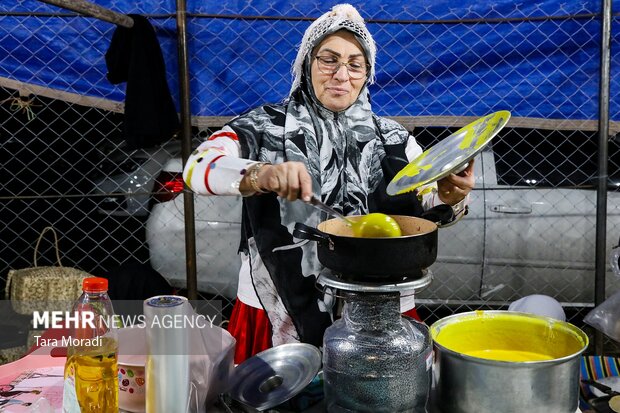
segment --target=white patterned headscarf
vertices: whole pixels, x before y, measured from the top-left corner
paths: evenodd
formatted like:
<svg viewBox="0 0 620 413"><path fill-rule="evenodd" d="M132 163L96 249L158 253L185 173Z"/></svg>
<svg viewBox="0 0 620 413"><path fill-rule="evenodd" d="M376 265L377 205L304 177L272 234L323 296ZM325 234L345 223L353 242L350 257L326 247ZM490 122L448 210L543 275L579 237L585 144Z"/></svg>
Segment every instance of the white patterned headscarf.
<svg viewBox="0 0 620 413"><path fill-rule="evenodd" d="M367 29L363 19L357 10L351 4L340 4L333 7L332 10L324 14L312 23L305 32L295 60L293 66L292 71L294 80L289 95L290 95L300 86L305 63L310 57L312 50L328 35L342 29L348 30L354 34L364 51L370 67L370 72L368 78L367 84L373 84L375 77L375 68L376 46L373 38Z"/></svg>

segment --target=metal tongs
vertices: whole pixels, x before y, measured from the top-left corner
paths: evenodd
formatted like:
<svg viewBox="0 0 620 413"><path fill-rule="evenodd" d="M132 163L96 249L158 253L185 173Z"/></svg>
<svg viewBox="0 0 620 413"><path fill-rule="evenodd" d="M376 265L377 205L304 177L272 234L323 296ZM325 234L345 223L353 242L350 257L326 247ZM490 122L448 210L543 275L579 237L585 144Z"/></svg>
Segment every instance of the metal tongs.
<svg viewBox="0 0 620 413"><path fill-rule="evenodd" d="M324 203L314 195L313 195L308 202L311 205L320 210L338 218L345 222L347 226L352 227L357 224L357 223L349 219L340 213L336 210Z"/></svg>

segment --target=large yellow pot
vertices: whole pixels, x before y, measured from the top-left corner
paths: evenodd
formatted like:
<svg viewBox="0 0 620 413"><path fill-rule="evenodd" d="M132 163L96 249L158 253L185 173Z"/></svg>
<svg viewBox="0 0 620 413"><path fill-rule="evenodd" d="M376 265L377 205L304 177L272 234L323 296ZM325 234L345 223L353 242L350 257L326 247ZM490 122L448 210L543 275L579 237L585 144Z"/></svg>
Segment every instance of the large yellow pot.
<svg viewBox="0 0 620 413"><path fill-rule="evenodd" d="M579 357L589 344L586 334L574 325L545 317L522 313L503 311L477 311L458 314L441 319L431 326L431 335L434 341L435 356L436 404L443 413L535 413L574 413L578 406L579 384Z"/></svg>

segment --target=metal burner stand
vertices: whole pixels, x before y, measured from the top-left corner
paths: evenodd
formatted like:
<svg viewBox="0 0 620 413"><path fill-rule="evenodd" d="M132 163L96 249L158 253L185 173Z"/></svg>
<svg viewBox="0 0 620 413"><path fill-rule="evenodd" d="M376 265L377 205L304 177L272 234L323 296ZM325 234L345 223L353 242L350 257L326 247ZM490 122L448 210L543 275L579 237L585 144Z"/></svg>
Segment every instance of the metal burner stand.
<svg viewBox="0 0 620 413"><path fill-rule="evenodd" d="M412 280L406 280L395 282L382 283L370 282L359 282L344 280L338 277L334 274L324 273L320 274L317 280L317 284L334 288L345 291L368 293L384 293L409 292L409 294L401 294L402 298L420 291L429 286L432 281L432 272L428 269L422 269L423 277Z"/></svg>

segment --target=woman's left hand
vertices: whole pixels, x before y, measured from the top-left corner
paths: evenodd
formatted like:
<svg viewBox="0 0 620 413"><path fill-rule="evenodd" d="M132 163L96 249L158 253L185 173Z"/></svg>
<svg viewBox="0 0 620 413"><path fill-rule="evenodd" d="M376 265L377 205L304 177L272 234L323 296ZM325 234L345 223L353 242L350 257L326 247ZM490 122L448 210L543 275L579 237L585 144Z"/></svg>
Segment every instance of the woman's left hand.
<svg viewBox="0 0 620 413"><path fill-rule="evenodd" d="M451 174L442 179L437 182L438 193L440 200L449 205L455 205L466 197L473 188L475 184L474 169L474 160L472 159L464 170L458 174Z"/></svg>

